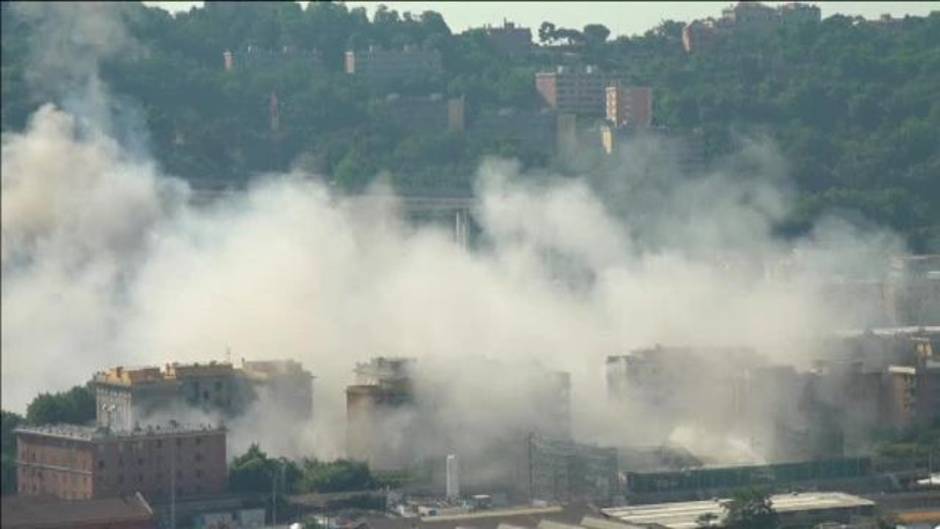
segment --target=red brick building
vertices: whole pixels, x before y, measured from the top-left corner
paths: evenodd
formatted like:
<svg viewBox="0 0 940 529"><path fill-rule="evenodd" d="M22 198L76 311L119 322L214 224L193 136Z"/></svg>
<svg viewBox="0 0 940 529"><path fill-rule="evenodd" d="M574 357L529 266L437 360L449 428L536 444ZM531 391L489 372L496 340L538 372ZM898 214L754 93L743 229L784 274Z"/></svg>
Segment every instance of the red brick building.
<svg viewBox="0 0 940 529"><path fill-rule="evenodd" d="M614 126L648 127L652 126L652 91L650 87L641 87L625 86L620 83L613 83L606 88L606 113L608 121L612 122Z"/></svg>
<svg viewBox="0 0 940 529"><path fill-rule="evenodd" d="M48 496L14 496L2 498L2 519L0 525L5 529L156 529L157 525L153 510L142 495L135 494L130 496L104 499L82 500L65 500Z"/></svg>
<svg viewBox="0 0 940 529"><path fill-rule="evenodd" d="M545 105L559 113L568 113L583 116L605 116L606 95L605 90L608 85L618 80L602 73L595 67L587 66L582 69L574 69L559 65L555 71L536 73L536 87Z"/></svg>
<svg viewBox="0 0 940 529"><path fill-rule="evenodd" d="M49 495L64 499L86 499L124 496L140 492L151 498L168 498L173 486L177 497L218 493L225 491L227 477L226 432L224 428L186 428L175 425L121 432L101 428L66 425L17 428L17 462L18 494L23 495Z"/></svg>

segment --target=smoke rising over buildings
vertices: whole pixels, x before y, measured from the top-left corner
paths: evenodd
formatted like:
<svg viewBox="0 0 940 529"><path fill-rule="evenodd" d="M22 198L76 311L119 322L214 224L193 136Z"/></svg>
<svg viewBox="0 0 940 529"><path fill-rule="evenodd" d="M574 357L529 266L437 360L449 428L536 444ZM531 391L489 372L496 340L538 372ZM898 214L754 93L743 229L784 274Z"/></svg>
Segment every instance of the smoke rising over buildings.
<svg viewBox="0 0 940 529"><path fill-rule="evenodd" d="M52 103L37 110L24 133L4 135L2 150L2 386L4 406L20 410L39 388L60 389L85 382L92 372L114 365L160 365L168 361L222 360L229 345L235 355L256 359L295 358L318 377L315 415L300 450L327 458L345 453L345 386L352 382L352 365L378 355L414 357L432 368L421 381L436 384L459 362L479 356L570 373L572 430L577 438L620 444L662 442L662 433L642 426L657 419L642 409L610 405L603 381L606 356L657 343L751 347L779 362L808 366L813 340L835 328L855 326L857 316L826 304L821 285L830 273L855 267L858 255L885 255L902 250L894 237L829 219L796 245L803 267L793 267L784 279L764 272L794 256L791 246L772 237L772 226L790 207L785 164L768 141L749 141L714 174L681 175L669 161L668 146L642 142L628 149L620 170L596 181L527 174L511 161L489 160L480 165L476 219L482 230L481 245L469 251L454 243L444 228L407 224L396 202L339 195L304 174L266 175L241 194L196 207L184 182L164 174L134 146L146 141L131 127L115 127L108 92L97 85L96 62L72 63L75 92L49 94ZM500 405L516 392L526 397L525 384L493 392L489 386L514 379L476 367L461 371L460 384L442 384L450 417L475 417L473 424L492 426L479 434L498 437L520 408ZM75 19L69 35L103 34ZM109 39L88 48L94 54L116 53ZM245 436L278 435L269 428L252 428ZM63 58L59 40L43 49ZM260 416L277 416L277 409L258 410Z"/></svg>
<svg viewBox="0 0 940 529"><path fill-rule="evenodd" d="M741 273L731 264L684 255L688 248L678 244L647 252L629 236L629 224L616 220L586 182L568 180L539 185L503 161L482 166L478 217L487 241L483 249L467 252L452 242L443 228L409 226L397 215L394 202L383 208L365 208L356 197L340 197L294 174L266 178L245 194L199 208L188 205L185 185L126 155L105 135L80 136L70 115L49 105L37 112L26 133L3 139L3 351L4 402L20 407L42 385L61 388L80 382L101 366L159 364L170 358L182 361L221 360L227 346L250 358L298 358L319 377L315 451L342 452L342 389L350 380L350 366L379 352L430 359L464 359L477 354L523 362L534 361L572 374L572 419L576 431L605 435L612 426L603 413L602 368L606 355L652 343L742 344L795 362L814 335L851 323L825 311L809 280L772 281ZM718 199L716 212L697 211L692 228L673 225L674 240L695 239L708 229L719 239L730 214ZM786 255L769 237L752 242L750 234L734 251L746 258ZM835 260L827 248L805 242L808 250ZM617 421L625 435L638 435L627 421ZM568 281L575 272L588 274L589 282ZM754 218L763 218L758 210L737 203ZM839 248L863 245L846 237ZM704 183L696 182L699 194L708 192Z"/></svg>

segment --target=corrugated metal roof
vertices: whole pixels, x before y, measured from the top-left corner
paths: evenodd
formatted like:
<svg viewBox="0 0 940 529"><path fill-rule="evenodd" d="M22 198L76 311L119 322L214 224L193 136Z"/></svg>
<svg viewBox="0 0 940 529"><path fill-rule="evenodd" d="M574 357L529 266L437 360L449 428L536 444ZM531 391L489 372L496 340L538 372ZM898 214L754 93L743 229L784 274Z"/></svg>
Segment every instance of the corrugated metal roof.
<svg viewBox="0 0 940 529"><path fill-rule="evenodd" d="M672 503L641 505L605 509L601 511L606 515L614 517L629 523L640 524L656 523L674 529L684 529L697 527L697 521L700 516L710 513L723 518L725 512L722 505L729 500L725 499L707 501L679 502ZM821 492L777 495L771 497L773 508L779 513L845 508L868 507L874 506L874 502L860 497L838 492Z"/></svg>

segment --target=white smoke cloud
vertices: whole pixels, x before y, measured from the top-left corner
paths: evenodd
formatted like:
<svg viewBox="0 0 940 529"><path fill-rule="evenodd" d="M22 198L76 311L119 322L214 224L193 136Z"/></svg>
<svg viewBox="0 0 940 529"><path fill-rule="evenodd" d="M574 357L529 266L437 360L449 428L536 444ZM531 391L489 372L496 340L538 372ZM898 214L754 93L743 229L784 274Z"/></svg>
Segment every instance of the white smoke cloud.
<svg viewBox="0 0 940 529"><path fill-rule="evenodd" d="M14 14L32 27L29 62L30 66L24 74L30 88L38 97L56 102L90 128L103 131L115 138L120 138L130 147L141 149L146 138L146 131L138 108L114 96L99 75L103 63L119 56L134 57L146 53L146 49L126 30L125 17L136 7L130 4L91 1L87 2L13 2Z"/></svg>
<svg viewBox="0 0 940 529"><path fill-rule="evenodd" d="M843 314L822 302L816 271L840 271L860 255L882 254L900 247L889 234L872 243L867 232L828 221L797 246L809 272L797 269L788 281L768 280L761 265L791 257L790 248L771 237L770 227L785 214L791 202L784 161L767 141L749 142L712 175L682 175L669 162L668 147L644 140L628 148L620 169L595 182L522 174L514 163L491 159L480 167L477 216L485 244L471 252L454 243L446 227L414 227L403 220L397 202L341 196L299 174L267 176L244 194L194 206L184 182L158 172L150 160L116 142L112 101L97 75L99 60L135 47L111 9L66 6L45 21L66 31L37 44L38 84L47 85L60 74L68 91L50 95L65 107L44 106L33 116L26 131L2 137L2 396L4 408L22 410L35 393L85 383L94 371L112 366L222 360L229 346L235 359L297 358L316 375L316 420L301 437L306 452L329 458L344 453L344 389L355 363L380 354L443 361L481 356L569 371L573 377L572 413L576 437L616 444L663 441L641 425L656 418L608 404L603 383L604 357L655 344L748 345L776 359L797 363L807 359L813 338L835 327L850 325L857 315ZM512 397L512 383L478 400L462 394L449 401L453 414L481 404L495 431L508 421L496 403ZM486 382L494 373L464 371L465 381Z"/></svg>
<svg viewBox="0 0 940 529"><path fill-rule="evenodd" d="M3 405L20 409L35 392L84 382L95 370L116 365L223 359L228 346L236 358L298 358L317 375L317 423L310 433L311 449L330 456L343 453L343 391L355 362L380 354L456 360L478 355L528 362L572 372L575 432L580 436L622 443L639 437L628 420L611 422L601 377L605 356L656 343L750 346L797 360L812 337L839 322L819 304L811 283L770 281L694 257L687 246L670 245L656 251L635 249L628 225L615 218L586 183L578 181L531 182L512 165L494 160L481 167L479 220L488 243L481 251L464 251L443 227L413 227L400 220L397 204L335 195L320 185L292 175L265 178L245 194L200 207L190 205L184 183L156 173L151 164L126 157L116 143L103 134L80 134L71 115L48 105L36 113L27 131L3 138ZM775 215L757 193L757 206L706 199L708 193L725 194L725 188L706 179L691 184L697 197L694 227L671 226L675 241L695 239L708 232L718 238L739 209L767 224ZM722 245L722 250L784 255L772 240L751 234ZM820 239L844 241L838 248L863 247L859 235L831 226ZM840 255L809 239L802 248L837 264ZM574 270L590 279L573 283L564 279ZM615 410L615 416L630 419L629 410Z"/></svg>

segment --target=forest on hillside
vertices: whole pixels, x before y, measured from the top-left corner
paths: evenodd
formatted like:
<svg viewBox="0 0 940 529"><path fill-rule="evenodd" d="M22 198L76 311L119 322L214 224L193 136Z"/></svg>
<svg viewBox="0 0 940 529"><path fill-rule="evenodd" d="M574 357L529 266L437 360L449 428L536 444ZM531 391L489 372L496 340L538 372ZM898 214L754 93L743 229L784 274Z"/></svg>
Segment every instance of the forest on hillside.
<svg viewBox="0 0 940 529"><path fill-rule="evenodd" d="M103 57L99 71L117 103L139 107L147 134L147 149L166 172L183 177L198 186L240 186L257 174L301 166L349 189L361 188L378 174L386 174L398 189L408 192L448 193L469 190L480 157L493 154L520 159L524 166L556 168L552 156L527 150L512 142L487 141L475 136L410 129L387 118L379 102L389 93L466 98L469 113L502 108L534 109L540 105L533 74L565 61L596 65L633 83L653 87L655 124L679 131L700 130L706 141L706 156L713 159L736 149L735 138L757 135L772 138L788 163L800 197L787 225L798 232L822 212L837 208L905 233L915 251L940 251L940 14L907 18L887 24L836 15L817 23L780 27L771 32L734 34L707 52L687 54L681 44L682 23L667 21L637 37L614 36L601 24L566 29L554 21L532 30L537 42L531 53L508 57L493 46L482 29L454 34L438 12L400 13L380 5L370 20L364 9L333 2L213 3L175 15L132 2L112 5L136 44L134 51ZM42 12L25 16L15 3L2 2L2 127L4 132L23 130L31 113L49 97L31 84L32 50L44 30ZM388 86L370 86L343 72L344 51L374 45L397 49L407 44L440 51L444 73ZM269 50L288 48L317 53L319 65L311 68L308 53L226 73L222 52L250 47ZM275 134L268 123L271 93L279 100L280 126Z"/></svg>

